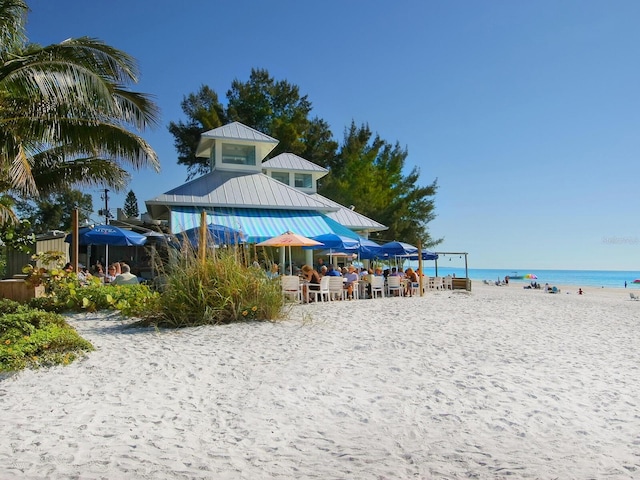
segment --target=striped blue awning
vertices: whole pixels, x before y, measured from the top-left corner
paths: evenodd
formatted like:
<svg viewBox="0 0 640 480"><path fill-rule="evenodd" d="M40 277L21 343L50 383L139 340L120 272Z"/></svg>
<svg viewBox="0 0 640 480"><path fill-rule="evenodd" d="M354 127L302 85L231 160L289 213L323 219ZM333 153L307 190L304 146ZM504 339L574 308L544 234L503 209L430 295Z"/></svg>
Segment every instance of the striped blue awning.
<svg viewBox="0 0 640 480"><path fill-rule="evenodd" d="M240 231L247 236L247 243L257 243L279 235L288 231L308 237L313 237L329 233L334 233L351 238L357 239L358 235L346 227L326 216L315 211L300 211L265 209L219 208L221 209L209 210L205 209L207 217L207 224L220 225ZM202 209L195 207L173 207L171 214L171 225L172 233L177 233L200 225L200 217Z"/></svg>

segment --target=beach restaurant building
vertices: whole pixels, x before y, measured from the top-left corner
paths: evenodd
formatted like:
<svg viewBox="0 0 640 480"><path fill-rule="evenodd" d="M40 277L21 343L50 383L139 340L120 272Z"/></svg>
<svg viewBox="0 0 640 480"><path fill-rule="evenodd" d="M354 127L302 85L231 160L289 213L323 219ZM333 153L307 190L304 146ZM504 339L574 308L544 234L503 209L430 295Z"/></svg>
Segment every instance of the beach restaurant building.
<svg viewBox="0 0 640 480"><path fill-rule="evenodd" d="M236 121L202 134L196 153L198 157L209 158L211 172L145 202L151 219L168 223L171 232L176 233L200 226L201 212L205 211L207 224L219 225L242 233L249 243L257 243L289 231L308 237L332 233L356 239L360 236L367 238L370 232L386 230L386 226L356 212L353 207L347 208L317 193L317 180L328 174L328 170L291 153L284 153L266 160L279 141ZM313 264L313 251L299 249L294 252L294 262ZM284 249L280 248L279 263L284 264Z"/></svg>

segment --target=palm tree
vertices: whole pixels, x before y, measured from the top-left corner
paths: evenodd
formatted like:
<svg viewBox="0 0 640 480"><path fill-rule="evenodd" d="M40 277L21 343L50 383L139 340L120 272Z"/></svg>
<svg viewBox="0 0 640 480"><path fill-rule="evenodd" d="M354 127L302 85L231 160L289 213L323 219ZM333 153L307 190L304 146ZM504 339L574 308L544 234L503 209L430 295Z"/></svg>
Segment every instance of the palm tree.
<svg viewBox="0 0 640 480"><path fill-rule="evenodd" d="M0 0L0 194L15 193L22 196L32 196L69 186L108 186L117 191L126 186L129 176L125 165L136 169L150 166L159 171L157 154L146 141L135 132L157 124L159 113L156 105L147 95L130 91L126 86L137 81L137 66L133 58L97 39L82 37L43 47L27 43L24 28L28 7L24 0ZM0 224L16 218L11 209L0 204Z"/></svg>

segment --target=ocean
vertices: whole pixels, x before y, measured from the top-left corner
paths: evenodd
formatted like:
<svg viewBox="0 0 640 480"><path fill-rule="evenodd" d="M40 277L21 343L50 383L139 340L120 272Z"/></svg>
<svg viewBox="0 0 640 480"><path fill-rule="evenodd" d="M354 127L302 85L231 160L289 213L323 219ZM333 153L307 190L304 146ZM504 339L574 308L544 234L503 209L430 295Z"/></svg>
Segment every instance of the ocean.
<svg viewBox="0 0 640 480"><path fill-rule="evenodd" d="M574 285L580 287L591 287L624 288L627 281L627 288L640 289L640 283L634 284L633 280L640 279L640 271L611 271L589 270L533 270L518 270L519 275L532 274L537 276L536 282L543 284L548 283L552 285ZM505 276L514 276L514 271L503 269L474 269L470 268L468 272L471 279L475 281L490 280L490 281L503 280ZM465 276L465 268L449 268L438 265L438 276L445 276L450 274L460 278ZM423 262L424 275L435 276L435 268L432 262ZM533 280L529 279L511 279L510 283L527 285Z"/></svg>

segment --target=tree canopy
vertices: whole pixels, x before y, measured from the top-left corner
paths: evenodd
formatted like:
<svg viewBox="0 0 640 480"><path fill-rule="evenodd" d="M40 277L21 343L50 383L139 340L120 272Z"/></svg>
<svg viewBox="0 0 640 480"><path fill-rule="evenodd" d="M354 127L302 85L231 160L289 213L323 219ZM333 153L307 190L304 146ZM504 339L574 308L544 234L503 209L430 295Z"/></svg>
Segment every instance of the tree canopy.
<svg viewBox="0 0 640 480"><path fill-rule="evenodd" d="M71 39L44 47L27 42L24 28L28 8L24 0L0 0L0 174L0 195L9 194L32 197L72 186L90 186L105 185L117 190L122 189L130 179L126 167L140 168L149 166L159 170L157 154L145 140L135 132L157 124L158 108L147 95L131 91L127 86L137 82L137 66L133 58L99 40L87 37ZM0 223L16 219L12 210L0 203Z"/></svg>
<svg viewBox="0 0 640 480"><path fill-rule="evenodd" d="M16 209L22 219L28 220L34 233L39 234L54 230L70 231L72 227L73 208L78 208L78 220L81 226L89 219L93 208L92 195L82 193L81 191L67 188L57 192L41 195L30 201L23 200L16 202Z"/></svg>
<svg viewBox="0 0 640 480"><path fill-rule="evenodd" d="M437 180L425 187L418 185L420 172L417 167L404 174L408 150L397 143L393 145L373 134L368 125L356 126L354 121L346 131L341 145L336 142L327 122L317 117L311 118L312 105L306 95L301 95L298 87L286 81L275 81L266 70L252 69L248 82L234 80L227 94L227 107L221 104L216 93L209 86L202 86L199 92L183 99L182 108L187 118L186 122L170 123L169 130L174 136L179 158L177 162L188 166L189 178L209 172L209 160L194 157L201 133L232 121L238 121L279 140L279 145L271 152L270 157L286 152L296 154L329 170L329 174L319 181L318 192L343 205L354 205L357 212L388 226L388 230L370 236L382 240L400 240L430 248L443 241L430 237L427 224L435 218L434 199L437 189Z"/></svg>
<svg viewBox="0 0 640 480"><path fill-rule="evenodd" d="M131 189L126 196L124 205L123 212L127 217L138 217L139 213L138 201L136 195Z"/></svg>

